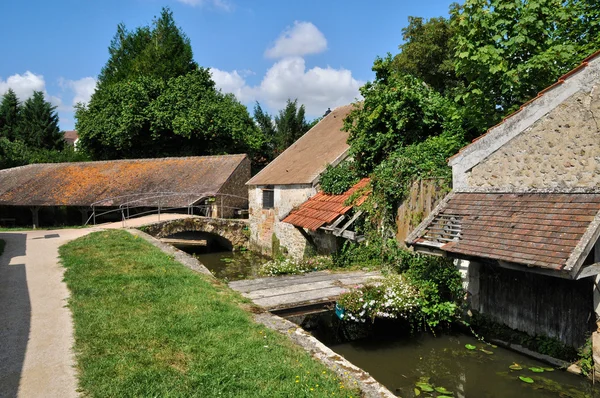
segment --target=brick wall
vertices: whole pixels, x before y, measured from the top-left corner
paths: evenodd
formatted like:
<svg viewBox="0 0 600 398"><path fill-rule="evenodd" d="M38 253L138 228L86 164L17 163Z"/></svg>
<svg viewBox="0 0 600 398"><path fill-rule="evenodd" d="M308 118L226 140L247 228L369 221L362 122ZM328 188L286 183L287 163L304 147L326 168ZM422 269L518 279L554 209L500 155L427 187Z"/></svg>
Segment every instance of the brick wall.
<svg viewBox="0 0 600 398"><path fill-rule="evenodd" d="M525 131L511 140L468 172L467 179L468 187L500 190L592 188L600 187L600 87L594 87L590 92L580 91L574 94Z"/></svg>

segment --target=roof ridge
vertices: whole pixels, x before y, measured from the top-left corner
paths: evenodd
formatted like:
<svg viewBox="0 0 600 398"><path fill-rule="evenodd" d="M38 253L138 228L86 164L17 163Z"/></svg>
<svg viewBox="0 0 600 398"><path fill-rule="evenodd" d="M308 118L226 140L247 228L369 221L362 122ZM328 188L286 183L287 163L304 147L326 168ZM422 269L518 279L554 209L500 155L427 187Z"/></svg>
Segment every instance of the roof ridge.
<svg viewBox="0 0 600 398"><path fill-rule="evenodd" d="M225 154L223 155L190 156L176 157L177 156L154 158L145 158L125 159L103 160L95 160L72 162L37 163L28 164L28 165L14 167L0 170L0 171L13 170L23 167L48 166L57 165L80 165L99 164L116 163L139 162L146 162L172 160L177 159L177 160L196 159L219 158L230 158L241 157L240 161L248 155L246 154Z"/></svg>
<svg viewBox="0 0 600 398"><path fill-rule="evenodd" d="M285 158L285 155L296 150L298 146L311 138L315 131L318 131L319 126L337 117L338 114L342 112L346 108L354 107L354 103L343 105L335 108L327 115L321 118L322 119L287 148L247 182L247 185L265 185L261 183L257 184L253 182L264 174L268 173L271 168L277 166L276 161L281 158ZM304 184L310 184L313 182L307 182ZM347 113L344 116L345 119ZM341 127L339 131L342 131Z"/></svg>
<svg viewBox="0 0 600 398"><path fill-rule="evenodd" d="M557 79L557 81L549 86L540 91L537 95L524 103L515 111L503 117L501 121L495 125L487 129L486 132L475 138L467 145L463 147L455 154L447 159L450 161L457 157L465 150L482 138L486 136L497 127L503 124L510 118L521 112L526 107L541 97L548 92L566 82L566 80L587 67L591 61L600 56L600 49L586 58L578 65Z"/></svg>

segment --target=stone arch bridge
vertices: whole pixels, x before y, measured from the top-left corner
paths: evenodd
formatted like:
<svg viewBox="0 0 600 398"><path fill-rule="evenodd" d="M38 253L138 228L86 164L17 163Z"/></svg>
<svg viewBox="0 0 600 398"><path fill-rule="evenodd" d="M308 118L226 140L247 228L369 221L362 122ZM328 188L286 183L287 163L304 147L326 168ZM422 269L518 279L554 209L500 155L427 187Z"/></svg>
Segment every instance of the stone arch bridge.
<svg viewBox="0 0 600 398"><path fill-rule="evenodd" d="M196 216L159 222L140 227L141 230L158 239L166 238L180 235L184 233L196 232L211 235L220 238L221 242L225 241L225 246L233 250L248 246L249 236L249 225L248 220L242 219L228 219L201 217Z"/></svg>

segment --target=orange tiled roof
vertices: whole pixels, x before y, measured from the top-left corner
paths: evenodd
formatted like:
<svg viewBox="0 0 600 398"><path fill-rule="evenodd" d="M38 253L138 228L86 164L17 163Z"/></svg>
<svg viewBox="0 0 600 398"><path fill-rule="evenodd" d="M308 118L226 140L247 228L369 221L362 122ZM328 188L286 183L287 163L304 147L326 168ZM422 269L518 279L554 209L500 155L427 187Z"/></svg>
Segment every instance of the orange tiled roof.
<svg viewBox="0 0 600 398"><path fill-rule="evenodd" d="M557 82L546 88L538 93L537 96L528 101L522 105L521 105L519 109L503 118L498 124L490 128L483 134L473 139L471 144L467 145L459 150L460 151L448 159L449 160L453 159L466 149L479 140L485 136L497 127L504 123L508 119L522 111L528 105L541 97L547 92L558 86L562 85L569 77L583 69L588 66L589 62L600 55L600 50L599 50L583 60L581 64L576 67L559 78Z"/></svg>
<svg viewBox="0 0 600 398"><path fill-rule="evenodd" d="M26 166L0 170L0 205L23 206L88 206L100 200L106 200L101 206L118 206L124 202L133 200L131 195L148 194L163 192L191 193L187 196L171 196L161 204L168 206L185 206L191 201L196 200L205 193L217 193L243 161L249 162L246 155L234 155L126 160L45 164L34 164ZM135 202L137 206L150 205L141 201ZM242 178L249 178L249 174Z"/></svg>
<svg viewBox="0 0 600 398"><path fill-rule="evenodd" d="M299 227L316 230L324 225L332 222L340 216L346 214L353 206L357 206L363 203L371 192L366 192L351 205L349 206L344 203L356 192L366 187L371 180L368 178L364 178L346 192L340 195L331 195L320 192L316 194L290 213L283 221Z"/></svg>
<svg viewBox="0 0 600 398"><path fill-rule="evenodd" d="M453 193L448 201L423 230L410 244L418 246L427 242L440 244L439 249L451 253L523 264L560 271L565 267L567 261L583 238L590 224L600 210L600 194L566 193Z"/></svg>

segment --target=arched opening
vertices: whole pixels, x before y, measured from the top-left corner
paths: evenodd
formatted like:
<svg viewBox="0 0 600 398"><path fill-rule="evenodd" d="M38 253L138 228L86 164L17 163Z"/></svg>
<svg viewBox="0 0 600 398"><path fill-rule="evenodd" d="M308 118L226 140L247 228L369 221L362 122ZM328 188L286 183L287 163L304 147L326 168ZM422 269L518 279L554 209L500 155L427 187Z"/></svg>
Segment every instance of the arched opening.
<svg viewBox="0 0 600 398"><path fill-rule="evenodd" d="M190 254L203 254L223 252L231 252L233 249L233 244L227 239L217 234L199 231L185 231L172 234L162 239L164 242L169 243L182 250Z"/></svg>

